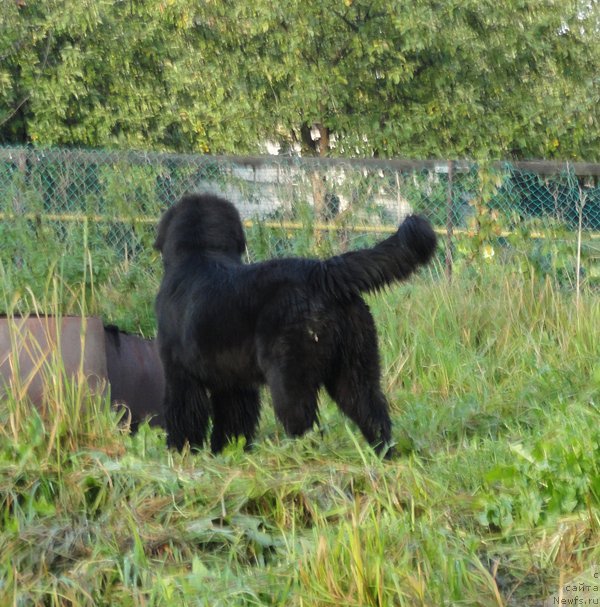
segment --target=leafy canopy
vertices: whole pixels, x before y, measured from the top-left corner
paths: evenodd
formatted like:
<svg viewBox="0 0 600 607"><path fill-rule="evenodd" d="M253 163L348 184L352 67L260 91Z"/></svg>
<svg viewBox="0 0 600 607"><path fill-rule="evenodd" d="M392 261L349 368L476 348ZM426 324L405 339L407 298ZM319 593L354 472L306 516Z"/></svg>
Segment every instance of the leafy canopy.
<svg viewBox="0 0 600 607"><path fill-rule="evenodd" d="M95 2L91 0L4 1L0 19L0 141L221 153L252 153L264 151L266 142L302 149L304 154L424 157L552 157L600 160L600 82L597 67L600 63L600 3L596 0L523 0L507 3L490 0L342 0L255 0L251 3L238 0L143 0Z"/></svg>

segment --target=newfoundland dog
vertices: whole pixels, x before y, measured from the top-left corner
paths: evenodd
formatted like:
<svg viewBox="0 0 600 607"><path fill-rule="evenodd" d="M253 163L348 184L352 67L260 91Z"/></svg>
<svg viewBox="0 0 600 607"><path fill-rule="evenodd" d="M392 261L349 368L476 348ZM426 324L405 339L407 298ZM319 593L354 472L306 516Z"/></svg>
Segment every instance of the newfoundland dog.
<svg viewBox="0 0 600 607"><path fill-rule="evenodd" d="M430 260L436 248L436 235L427 220L415 215L407 217L396 233L369 249L351 251L325 260L289 258L246 264L241 261L246 244L239 213L231 202L215 196L191 194L185 196L162 215L154 247L162 253L164 275L156 301L159 350L165 374L164 412L169 446L181 449L188 440L191 446L203 445L212 419L211 448L216 454L233 438L243 436L249 446L256 431L260 416L259 386L266 383L270 391L276 416L290 436L301 436L318 421L318 390L323 386L344 413L357 424L367 441L379 452L386 452L391 442L391 424L388 405L380 386L380 369L376 330L372 314L360 295L404 279Z"/></svg>

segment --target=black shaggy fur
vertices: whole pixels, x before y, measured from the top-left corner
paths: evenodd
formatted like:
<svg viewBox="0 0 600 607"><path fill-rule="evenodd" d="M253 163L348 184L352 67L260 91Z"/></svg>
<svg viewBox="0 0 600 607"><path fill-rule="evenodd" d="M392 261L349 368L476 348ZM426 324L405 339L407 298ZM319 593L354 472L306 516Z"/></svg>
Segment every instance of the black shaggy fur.
<svg viewBox="0 0 600 607"><path fill-rule="evenodd" d="M387 402L381 390L378 348L374 320L360 293L377 290L387 284L404 279L432 258L437 239L428 221L418 216L407 217L396 233L370 249L354 251L324 260L288 258L244 265L245 237L239 215L232 203L211 195L186 195L161 217L155 247L163 253L164 275L156 301L159 347L166 378L164 409L169 445L181 449L187 440L193 447L204 443L212 417L211 449L218 453L231 438L242 435L250 445L260 417L259 385L268 384L276 414L289 436L300 436L317 422L317 401L319 388L323 385L344 413L356 423L369 443L379 451L386 449L391 441L391 425Z"/></svg>

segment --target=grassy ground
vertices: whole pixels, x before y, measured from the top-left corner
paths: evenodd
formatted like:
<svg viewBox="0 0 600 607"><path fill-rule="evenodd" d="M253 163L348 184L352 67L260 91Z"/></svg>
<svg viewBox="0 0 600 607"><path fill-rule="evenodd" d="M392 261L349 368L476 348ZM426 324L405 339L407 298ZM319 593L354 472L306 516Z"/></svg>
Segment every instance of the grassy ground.
<svg viewBox="0 0 600 607"><path fill-rule="evenodd" d="M538 605L562 583L590 568L600 571L600 304L596 295L584 296L577 308L574 297L549 283L496 273L487 277L456 279L451 286L425 277L370 299L379 330L385 390L392 406L398 457L382 463L330 402L322 402L322 434L316 431L299 440L287 440L266 405L256 446L249 454L234 444L223 454L167 452L162 432L145 427L133 438L123 431L103 401L90 399L80 387L56 380L43 418L14 396L0 401L0 605L233 605L346 606ZM79 413L84 401L89 413Z"/></svg>

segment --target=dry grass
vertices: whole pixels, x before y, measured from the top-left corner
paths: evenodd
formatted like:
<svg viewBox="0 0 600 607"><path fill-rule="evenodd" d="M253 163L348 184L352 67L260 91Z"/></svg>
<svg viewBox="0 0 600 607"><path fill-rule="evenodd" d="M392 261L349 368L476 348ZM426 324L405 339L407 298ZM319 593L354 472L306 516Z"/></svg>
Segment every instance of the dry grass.
<svg viewBox="0 0 600 607"><path fill-rule="evenodd" d="M600 303L592 294L579 302L552 284L502 274L448 285L425 278L370 300L380 331L386 393L390 395L400 456L392 462L380 462L349 423L325 399L322 407L323 436L316 431L299 440L286 439L267 406L256 447L248 454L237 444L218 457L203 452L177 454L166 451L163 433L144 426L135 437L125 433L103 399L86 394L85 385L66 378L57 360L53 387L43 416L33 411L18 388L0 403L0 605L347 605L351 606L538 605L563 581L597 564L600 556L600 461L598 425L600 382Z"/></svg>

